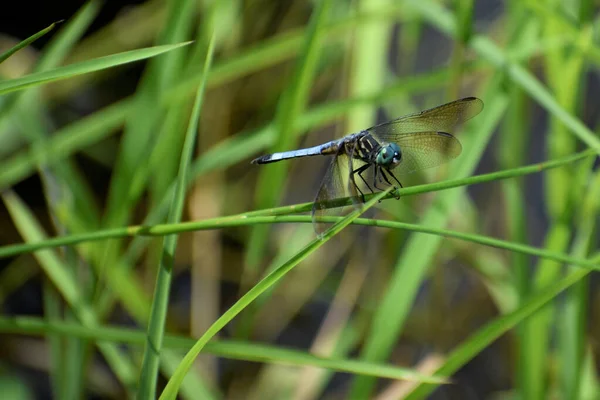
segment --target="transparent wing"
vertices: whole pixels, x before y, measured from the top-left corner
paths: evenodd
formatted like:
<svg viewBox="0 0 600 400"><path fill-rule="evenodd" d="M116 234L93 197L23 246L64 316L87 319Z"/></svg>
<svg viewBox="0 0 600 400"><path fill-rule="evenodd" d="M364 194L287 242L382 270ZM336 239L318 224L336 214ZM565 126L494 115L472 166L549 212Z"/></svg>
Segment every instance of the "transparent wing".
<svg viewBox="0 0 600 400"><path fill-rule="evenodd" d="M353 160L344 153L340 152L332 160L324 176L313 205L312 213L314 229L318 235L322 234L331 224L316 221L316 217L335 216L343 214L347 207L332 207L332 201L347 197L351 197L355 206L358 207L362 199L358 194L355 186L350 180L350 176L351 172L358 161Z"/></svg>
<svg viewBox="0 0 600 400"><path fill-rule="evenodd" d="M417 132L429 132L433 131L452 132L460 125L471 118L480 113L483 108L483 103L480 99L473 97L467 97L424 111L406 116L374 126L365 131L370 132L375 138L385 142L397 141L398 135Z"/></svg>
<svg viewBox="0 0 600 400"><path fill-rule="evenodd" d="M459 141L453 136L449 134L441 132L419 132L400 135L396 135L395 142L399 145L402 156L400 164L392 170L400 175L411 173L420 170L435 167L455 158L461 153L462 147Z"/></svg>

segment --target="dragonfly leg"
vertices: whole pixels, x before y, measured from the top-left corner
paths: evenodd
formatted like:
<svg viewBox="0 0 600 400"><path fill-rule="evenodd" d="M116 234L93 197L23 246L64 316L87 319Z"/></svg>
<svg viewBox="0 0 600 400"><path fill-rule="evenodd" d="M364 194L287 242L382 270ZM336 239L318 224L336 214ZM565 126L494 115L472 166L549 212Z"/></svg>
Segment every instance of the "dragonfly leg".
<svg viewBox="0 0 600 400"><path fill-rule="evenodd" d="M387 173L398 183L399 187L399 188L403 188L402 184L401 183L390 170L387 170ZM398 195L396 195L396 199L398 199L401 197ZM387 182L387 177L386 180ZM389 184L389 181L388 182ZM391 186L391 183L390 184Z"/></svg>
<svg viewBox="0 0 600 400"><path fill-rule="evenodd" d="M380 174L383 175L383 172L380 167L375 167L375 171L373 179L373 185L377 190L381 191L385 190L376 185L378 180L379 180L380 184L384 182L382 176L381 178Z"/></svg>
<svg viewBox="0 0 600 400"><path fill-rule="evenodd" d="M377 185L378 174L380 173L380 167L377 167L376 165L373 179L373 183L374 187L380 191L384 190L380 188ZM379 176L379 181L382 182L382 178L380 177ZM381 169L381 173L383 176L383 172ZM381 203L381 200L379 200L379 203Z"/></svg>
<svg viewBox="0 0 600 400"><path fill-rule="evenodd" d="M372 193L374 193L372 189L368 184L362 175L362 171L363 172L370 167L370 164L366 164L352 171L352 176L356 175L354 174L358 174L358 175ZM362 198L363 202L366 202L365 197L363 193L358 186L354 181L354 177L353 179L353 183L360 194Z"/></svg>
<svg viewBox="0 0 600 400"><path fill-rule="evenodd" d="M387 181L387 178L385 176L384 171L385 170L381 169L379 178L379 182L383 184L385 182L387 182L389 186L389 181L388 183ZM385 181L384 180L385 178Z"/></svg>

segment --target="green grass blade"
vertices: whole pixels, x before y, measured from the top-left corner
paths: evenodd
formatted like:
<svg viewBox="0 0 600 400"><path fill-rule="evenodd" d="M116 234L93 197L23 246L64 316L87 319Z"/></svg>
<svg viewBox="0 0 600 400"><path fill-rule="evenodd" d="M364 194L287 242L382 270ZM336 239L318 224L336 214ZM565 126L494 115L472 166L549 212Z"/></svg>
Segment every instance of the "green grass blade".
<svg viewBox="0 0 600 400"><path fill-rule="evenodd" d="M294 128L306 105L311 91L313 78L316 72L321 43L332 2L331 0L324 0L316 3L307 29L304 47L301 58L296 64L293 78L289 88L282 95L279 101L276 118L276 139L272 151L279 151L294 148L298 138L293 134ZM261 169L256 187L256 203L258 208L272 207L277 203L282 192L289 167L288 163L279 163ZM254 228L249 240L244 269L244 284L250 284L256 280L259 275L258 267L264 256L269 232L269 226L259 226Z"/></svg>
<svg viewBox="0 0 600 400"><path fill-rule="evenodd" d="M102 240L110 238L119 238L138 235L164 236L172 234L201 230L246 226L256 224L293 223L310 223L313 219L309 216L283 216L279 215L263 216L253 216L246 214L236 216L202 221L188 222L176 224L163 224L150 227L141 227L137 226L115 230L99 231L103 234L100 238L96 233L85 236L77 235L55 239L47 246L45 241L43 246L39 246L34 249L30 248L25 249L18 247L22 252L35 251L49 247L56 247L60 245L70 245L80 242L95 240ZM568 263L596 270L600 269L597 264L586 260L571 257L562 253L532 247L524 244L506 241L481 235L471 234L415 224L383 220L358 218L351 223L359 225L388 228L393 229L403 229L415 232L432 234L450 238L454 238L532 256L536 256L563 263ZM327 222L338 222L340 218L331 217L322 219ZM13 250L12 254L18 254Z"/></svg>
<svg viewBox="0 0 600 400"><path fill-rule="evenodd" d="M69 19L54 36L51 41L44 49L42 55L35 67L34 72L40 72L49 70L55 68L61 64L88 29L100 11L101 7L101 2L96 0L92 0L83 5L72 18Z"/></svg>
<svg viewBox="0 0 600 400"><path fill-rule="evenodd" d="M157 46L149 48L130 51L98 58L62 67L47 71L31 74L23 77L1 82L0 83L0 95L24 89L29 87L36 86L83 74L92 72L154 57L167 52L172 51L189 44L189 42L172 45Z"/></svg>
<svg viewBox="0 0 600 400"><path fill-rule="evenodd" d="M147 343L145 349L138 394L138 398L155 398L156 386L158 375L160 356L164 334L174 255L177 244L178 235L169 235L164 240L162 255L157 278L148 330ZM206 83L205 79L198 89L183 148L178 176L177 190L171 208L168 220L173 223L179 222L181 218L185 196L185 191L188 171L193 152L195 137L198 129L198 125ZM204 66L204 76L207 76L211 65L214 49L214 35L208 49Z"/></svg>
<svg viewBox="0 0 600 400"><path fill-rule="evenodd" d="M323 233L322 237L318 237L311 242L303 249L286 262L263 278L244 295L218 319L194 345L192 349L187 353L184 359L173 376L172 376L160 397L162 399L175 399L180 385L184 377L191 367L195 359L205 346L220 330L253 301L260 295L274 285L291 270L307 257L323 245L330 239L347 226L362 213L374 205L393 189L390 187L367 202L362 209L354 211Z"/></svg>
<svg viewBox="0 0 600 400"><path fill-rule="evenodd" d="M351 97L371 95L380 91L385 85L386 76L388 71L387 60L391 38L392 25L383 21L370 21L359 26L354 33L352 55L348 75L348 92ZM367 103L354 107L347 120L347 128L349 132L357 132L366 127L374 125L377 109L373 103ZM386 0L359 0L356 6L360 13L385 13L390 3Z"/></svg>
<svg viewBox="0 0 600 400"><path fill-rule="evenodd" d="M524 398L543 399L548 396L550 387L547 383L548 365L548 355L552 350L553 327L558 304L552 303L523 323L522 329L521 360L523 366L522 389ZM566 252L574 234L571 221L575 210L574 204L582 197L581 189L574 165L564 169L546 172L546 179L553 184L546 186L547 212L550 219L550 224L545 240L545 247L551 251ZM579 90L584 84L581 80L584 57L581 53L573 55L565 51L557 51L546 54L544 59L548 78L548 83L558 103L570 114L576 115L578 107ZM571 134L561 120L552 115L546 145L549 157L559 157L577 146L576 137ZM540 289L559 279L561 275L561 265L547 260L539 260L533 280L532 290ZM561 31L555 19L544 21L544 30L550 34ZM591 39L590 30L581 32L580 39L590 43ZM587 176L590 166L581 172Z"/></svg>
<svg viewBox="0 0 600 400"><path fill-rule="evenodd" d="M586 331L588 322L587 313L590 307L589 303L590 280L586 277L569 289L565 301L564 308L557 318L561 360L560 369L560 382L562 395L566 398L582 398L581 389L584 378L582 372L584 367L586 342ZM597 223L597 216L600 210L600 173L596 172L590 180L588 190L583 199L578 217L578 228L574 238L572 254L576 257L585 257L593 246L594 234Z"/></svg>
<svg viewBox="0 0 600 400"><path fill-rule="evenodd" d="M411 370L389 365L369 363L336 357L332 358L320 357L300 351L283 347L277 347L256 342L248 342L224 340L217 340L206 344L204 351L217 356L232 359L259 362L268 362L288 365L320 367L336 371L428 383L443 384L448 382L444 377L424 375ZM43 336L49 333L64 336L69 336L94 341L109 341L115 343L142 346L145 342L145 332L128 328L108 326L99 326L93 329L71 322L51 322L31 317L0 317L0 332L34 336ZM164 348L172 350L188 350L196 343L195 339L181 336L166 335L164 339Z"/></svg>
<svg viewBox="0 0 600 400"><path fill-rule="evenodd" d="M86 234L80 234L53 238L37 243L18 244L8 245L0 247L0 259L48 248L83 243L89 241L94 241L135 236L154 236L171 234L202 229L220 229L224 227L245 225L244 220L250 217L283 215L311 211L313 202L255 211L210 220L196 221L173 225L165 224L150 226L136 226L99 230ZM426 184L403 188L399 190L399 194L403 197L432 192L469 185L522 176L543 171L552 168L560 167L594 155L594 150L588 150L564 158L509 170ZM352 205L351 199L341 199L338 205ZM368 195L365 197L370 199L374 195Z"/></svg>
<svg viewBox="0 0 600 400"><path fill-rule="evenodd" d="M51 24L51 25L22 41L18 44L10 49L1 54L0 55L0 63L4 62L7 59L18 51L28 46L38 39L50 32L62 21L60 21Z"/></svg>

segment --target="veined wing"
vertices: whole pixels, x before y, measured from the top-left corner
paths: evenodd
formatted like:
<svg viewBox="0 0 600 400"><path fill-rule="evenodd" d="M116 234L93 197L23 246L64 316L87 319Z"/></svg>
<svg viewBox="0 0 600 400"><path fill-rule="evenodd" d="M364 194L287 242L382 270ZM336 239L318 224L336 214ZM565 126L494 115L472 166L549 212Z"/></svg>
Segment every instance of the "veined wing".
<svg viewBox="0 0 600 400"><path fill-rule="evenodd" d="M480 99L473 97L467 97L423 111L398 118L372 127L365 131L372 134L377 139L386 142L397 141L398 135L417 132L453 132L456 127L478 114L483 108L483 103Z"/></svg>
<svg viewBox="0 0 600 400"><path fill-rule="evenodd" d="M331 225L326 223L318 222L315 218L327 216L334 216L343 214L345 207L332 207L329 203L334 200L343 198L348 196L352 198L354 206L357 208L362 200L357 193L356 186L350 181L351 177L351 172L358 161L353 159L346 154L340 151L332 159L324 176L313 205L312 214L314 229L319 236Z"/></svg>
<svg viewBox="0 0 600 400"><path fill-rule="evenodd" d="M419 132L415 133L396 135L395 142L399 145L402 156L400 164L392 170L400 175L411 173L420 170L435 167L455 158L461 153L462 147L459 141L453 136L447 133L439 132Z"/></svg>

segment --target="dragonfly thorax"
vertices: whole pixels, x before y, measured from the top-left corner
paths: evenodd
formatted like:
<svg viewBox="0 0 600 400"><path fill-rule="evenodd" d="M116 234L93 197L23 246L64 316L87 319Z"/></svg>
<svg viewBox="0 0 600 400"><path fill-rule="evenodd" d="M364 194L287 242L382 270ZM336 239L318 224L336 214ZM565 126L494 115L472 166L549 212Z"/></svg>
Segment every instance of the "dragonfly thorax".
<svg viewBox="0 0 600 400"><path fill-rule="evenodd" d="M385 145L381 146L376 156L375 162L380 166L389 169L396 167L402 160L402 155L400 147L395 143L390 143Z"/></svg>

